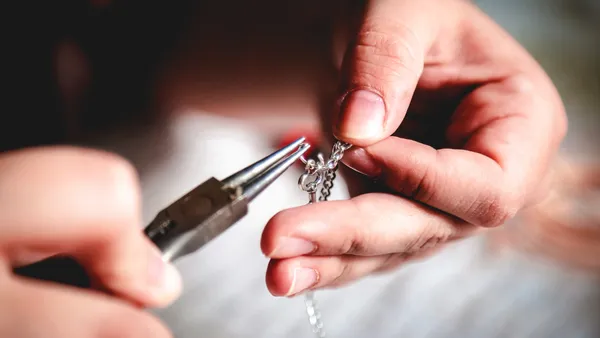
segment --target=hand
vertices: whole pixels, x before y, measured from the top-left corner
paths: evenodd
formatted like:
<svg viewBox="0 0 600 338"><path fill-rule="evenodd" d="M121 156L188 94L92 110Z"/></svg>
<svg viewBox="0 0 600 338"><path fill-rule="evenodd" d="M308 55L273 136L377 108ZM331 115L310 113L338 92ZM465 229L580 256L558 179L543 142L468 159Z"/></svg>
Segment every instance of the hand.
<svg viewBox="0 0 600 338"><path fill-rule="evenodd" d="M372 0L367 3L360 28L345 54L342 66L341 103L334 119L334 134L340 139L356 145L343 159L348 166L385 185L386 193L364 194L347 201L336 201L298 207L278 213L266 226L262 240L262 249L272 260L267 272L267 285L274 295L293 295L306 289L341 285L371 273L388 270L413 257L425 255L445 243L472 234L477 230L503 224L540 195L548 166L566 131L566 118L560 98L550 80L531 56L491 20L466 0Z"/></svg>
<svg viewBox="0 0 600 338"><path fill-rule="evenodd" d="M74 337L87 338L118 337L163 338L170 337L168 330L156 319L140 308L146 306L157 307L167 305L180 293L181 280L176 270L163 262L158 252L138 228L141 221L138 183L133 169L124 161L112 155L95 151L70 148L38 148L0 154L0 314L0 337L51 338ZM112 295L19 277L11 273L12 268L52 256L58 254L71 255L86 268L95 284Z"/></svg>

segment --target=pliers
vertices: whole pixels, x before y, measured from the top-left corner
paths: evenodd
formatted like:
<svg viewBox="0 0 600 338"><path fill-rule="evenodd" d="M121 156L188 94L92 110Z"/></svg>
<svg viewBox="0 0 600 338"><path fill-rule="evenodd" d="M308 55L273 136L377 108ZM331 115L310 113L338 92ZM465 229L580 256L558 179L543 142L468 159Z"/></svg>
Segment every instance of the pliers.
<svg viewBox="0 0 600 338"><path fill-rule="evenodd" d="M310 147L302 137L221 181L213 177L198 186L158 213L152 222L145 228L144 232L161 251L165 261L172 261L198 250L231 227L248 213L248 205L252 201L298 160Z"/></svg>
<svg viewBox="0 0 600 338"><path fill-rule="evenodd" d="M154 219L144 230L145 235L159 248L165 261L172 261L198 250L224 232L241 219L248 213L248 205L252 201L298 160L310 147L302 137L221 181L211 177L158 213ZM13 269L17 275L86 288L91 286L91 281L84 268L77 262L69 257L55 256L30 265Z"/></svg>

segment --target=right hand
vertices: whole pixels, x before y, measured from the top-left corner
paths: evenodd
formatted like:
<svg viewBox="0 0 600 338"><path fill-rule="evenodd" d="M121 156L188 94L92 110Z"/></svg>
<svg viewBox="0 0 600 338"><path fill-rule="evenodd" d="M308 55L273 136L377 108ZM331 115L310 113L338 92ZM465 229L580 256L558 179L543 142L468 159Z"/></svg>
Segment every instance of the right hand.
<svg viewBox="0 0 600 338"><path fill-rule="evenodd" d="M160 321L144 311L142 307L163 307L172 302L181 293L181 278L173 266L163 262L158 251L138 227L141 222L139 190L136 173L127 162L115 156L97 151L63 147L49 147L28 149L0 154L0 337L41 338L75 337L80 338L122 337L165 338L172 336ZM112 295L19 277L11 273L13 269L57 254L69 255L83 265L95 283Z"/></svg>
<svg viewBox="0 0 600 338"><path fill-rule="evenodd" d="M567 119L560 96L551 80L532 56L489 17L469 1L411 0L366 0L356 30L348 29L350 38L342 46L338 106L333 112L333 132L337 139L353 144L342 160L347 166L365 175L372 188L349 200L305 205L280 212L267 223L262 240L262 249L272 260L267 272L267 285L274 295L292 295L311 289L341 286L370 274L393 270L410 259L421 257L441 248L445 244L503 224L523 209L537 203L546 192L545 179L567 129Z"/></svg>

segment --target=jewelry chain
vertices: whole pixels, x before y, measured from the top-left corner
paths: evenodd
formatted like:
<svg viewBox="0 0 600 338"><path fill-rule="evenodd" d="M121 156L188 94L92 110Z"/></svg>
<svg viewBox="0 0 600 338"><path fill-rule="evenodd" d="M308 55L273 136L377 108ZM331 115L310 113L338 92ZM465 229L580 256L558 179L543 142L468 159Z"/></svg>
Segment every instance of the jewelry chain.
<svg viewBox="0 0 600 338"><path fill-rule="evenodd" d="M298 183L300 188L309 193L309 204L320 202L327 201L331 193L339 163L343 156L345 151L349 149L352 145L340 141L336 141L333 146L329 160L326 163L323 156L320 152L317 156L317 160L311 159L307 160L301 157L302 162L305 164L305 170L299 179ZM305 304L309 322L316 337L322 338L326 336L318 304L314 296L314 292L310 289L305 295ZM318 185L322 185L320 192L320 196L317 198Z"/></svg>

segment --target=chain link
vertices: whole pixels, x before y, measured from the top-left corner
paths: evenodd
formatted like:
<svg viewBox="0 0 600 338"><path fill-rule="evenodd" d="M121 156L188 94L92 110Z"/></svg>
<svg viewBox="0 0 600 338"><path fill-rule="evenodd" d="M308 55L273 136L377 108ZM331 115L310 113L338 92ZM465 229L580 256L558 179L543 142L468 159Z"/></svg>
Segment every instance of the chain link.
<svg viewBox="0 0 600 338"><path fill-rule="evenodd" d="M317 154L317 160L311 159L307 160L301 157L302 162L305 164L305 171L299 179L298 184L301 189L309 194L309 204L320 202L327 201L331 193L339 163L343 156L345 151L349 149L351 145L337 140L333 146L329 160L326 162L322 154ZM305 295L305 303L307 315L314 334L320 338L326 337L326 335L318 304L314 296L314 292L309 290ZM317 198L318 185L322 185L320 192L320 196Z"/></svg>
<svg viewBox="0 0 600 338"><path fill-rule="evenodd" d="M349 149L352 146L346 142L337 141L333 146L329 160L325 161L323 156L320 152L317 156L317 160L312 159L307 160L303 157L300 158L305 165L305 170L299 179L298 184L301 189L309 193L317 192L318 186L322 184L321 195L318 200L321 201L326 201L330 195L330 191L333 186L333 181L335 180L339 162L342 158L345 151Z"/></svg>
<svg viewBox="0 0 600 338"><path fill-rule="evenodd" d="M334 144L330 158L327 165L327 167L331 169L326 170L320 197L319 196L319 201L327 201L331 193L331 189L333 188L335 178L339 163L343 156L345 151L352 146L349 144L338 141Z"/></svg>

